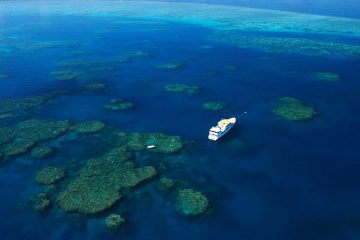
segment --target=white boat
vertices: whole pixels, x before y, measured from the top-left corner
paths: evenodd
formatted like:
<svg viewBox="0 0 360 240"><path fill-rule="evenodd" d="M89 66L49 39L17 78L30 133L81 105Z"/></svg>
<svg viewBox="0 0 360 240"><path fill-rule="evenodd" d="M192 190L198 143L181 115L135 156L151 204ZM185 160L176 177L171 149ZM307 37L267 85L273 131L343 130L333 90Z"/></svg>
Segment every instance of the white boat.
<svg viewBox="0 0 360 240"><path fill-rule="evenodd" d="M216 141L223 136L233 127L236 122L236 118L234 117L232 118L226 119L222 119L222 120L218 122L217 126L211 128L209 132L208 138L213 141Z"/></svg>

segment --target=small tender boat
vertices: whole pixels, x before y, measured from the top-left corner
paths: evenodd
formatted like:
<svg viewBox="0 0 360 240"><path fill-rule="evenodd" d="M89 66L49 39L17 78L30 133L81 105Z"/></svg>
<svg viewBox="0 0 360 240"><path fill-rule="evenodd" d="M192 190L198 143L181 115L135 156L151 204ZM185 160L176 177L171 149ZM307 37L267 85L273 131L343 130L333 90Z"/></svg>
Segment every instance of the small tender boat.
<svg viewBox="0 0 360 240"><path fill-rule="evenodd" d="M217 126L211 128L209 132L208 138L213 141L216 141L223 136L233 127L236 122L236 118L234 117L232 118L226 119L222 119L222 120L218 122Z"/></svg>

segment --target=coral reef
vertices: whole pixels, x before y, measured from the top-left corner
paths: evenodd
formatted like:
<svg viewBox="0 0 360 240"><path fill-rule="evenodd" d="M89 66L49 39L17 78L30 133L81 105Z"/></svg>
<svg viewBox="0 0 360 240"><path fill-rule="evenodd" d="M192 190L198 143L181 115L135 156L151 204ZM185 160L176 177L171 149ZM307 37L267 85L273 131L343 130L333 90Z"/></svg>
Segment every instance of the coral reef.
<svg viewBox="0 0 360 240"><path fill-rule="evenodd" d="M234 65L226 65L225 68L225 70L232 72L238 71L239 69L239 67Z"/></svg>
<svg viewBox="0 0 360 240"><path fill-rule="evenodd" d="M211 110L216 111L224 109L227 105L225 102L213 101L211 102L207 102L203 104L203 107L208 110Z"/></svg>
<svg viewBox="0 0 360 240"><path fill-rule="evenodd" d="M15 115L10 113L2 113L4 114L0 114L0 120L7 119L15 117Z"/></svg>
<svg viewBox="0 0 360 240"><path fill-rule="evenodd" d="M118 229L123 223L125 220L118 214L110 214L105 220L105 224L108 229L113 230L113 231Z"/></svg>
<svg viewBox="0 0 360 240"><path fill-rule="evenodd" d="M4 80L8 78L10 76L3 74L0 73L0 80Z"/></svg>
<svg viewBox="0 0 360 240"><path fill-rule="evenodd" d="M87 4L79 3L75 1L70 4L61 2L57 8L51 9L38 8L30 3L23 4L18 13L35 14L39 15L44 14L54 14L61 15L65 13L68 14L79 15L83 13L91 15L99 14L120 15L123 17L129 17L140 16L145 19L148 18L155 19L170 19L177 21L194 23L206 26L212 29L233 29L247 31L282 32L289 33L289 32L337 34L343 34L349 36L360 35L359 19L354 19L329 16L323 16L312 14L306 14L282 11L260 9L228 6L211 5L209 4L195 5L187 3L174 3L170 4L159 2L140 2L126 1L120 5L101 5ZM157 9L156 13L153 9Z"/></svg>
<svg viewBox="0 0 360 240"><path fill-rule="evenodd" d="M199 91L199 87L197 86L192 85L178 84L169 84L164 87L165 90L169 92L182 93L191 94L189 95L197 94Z"/></svg>
<svg viewBox="0 0 360 240"><path fill-rule="evenodd" d="M42 189L43 192L50 196L54 196L56 193L58 189L58 187L55 182L54 184L46 185L43 186Z"/></svg>
<svg viewBox="0 0 360 240"><path fill-rule="evenodd" d="M323 57L335 56L339 55L349 57L358 57L360 54L360 46L350 44L320 40L314 40L305 38L287 37L276 37L252 35L245 35L241 32L233 31L216 31L209 39L209 40L231 44L243 48L251 48L270 53L277 53L294 54L310 56Z"/></svg>
<svg viewBox="0 0 360 240"><path fill-rule="evenodd" d="M312 78L313 77L318 80L321 81L326 81L331 82L340 81L341 79L340 75L336 73L328 72L318 72L313 74L312 73Z"/></svg>
<svg viewBox="0 0 360 240"><path fill-rule="evenodd" d="M273 113L280 116L284 117L286 119L295 121L306 120L313 118L316 113L314 109L308 106L304 105L304 103L300 100L295 98L287 97L283 97L278 99L279 105L277 108L273 109Z"/></svg>
<svg viewBox="0 0 360 240"><path fill-rule="evenodd" d="M41 105L47 102L52 96L52 94L47 94L45 95L28 97L24 98L13 99L9 99L1 100L0 103L0 113L7 113L24 110L30 109Z"/></svg>
<svg viewBox="0 0 360 240"><path fill-rule="evenodd" d="M27 52L30 51L35 51L52 48L58 48L74 46L78 44L80 42L74 41L35 41L31 42L26 42L25 44L19 45L21 51Z"/></svg>
<svg viewBox="0 0 360 240"><path fill-rule="evenodd" d="M149 53L144 51L138 50L136 51L132 51L126 54L126 55L125 59L128 60L140 59L149 57L150 55Z"/></svg>
<svg viewBox="0 0 360 240"><path fill-rule="evenodd" d="M147 149L147 150L152 152L167 153L174 153L179 151L183 148L184 144L183 140L178 136L168 136L163 134L157 133L132 133L127 136L127 141L128 139L127 145L129 149L138 151ZM156 147L149 149L146 147L151 145L153 145Z"/></svg>
<svg viewBox="0 0 360 240"><path fill-rule="evenodd" d="M127 133L122 131L118 132L117 131L117 136L121 138L127 136Z"/></svg>
<svg viewBox="0 0 360 240"><path fill-rule="evenodd" d="M36 144L36 143L55 138L66 133L70 126L68 121L45 121L34 119L30 119L8 128L1 128L0 132L7 132L7 134L2 137L0 147L0 151L5 155L11 156L21 154L26 152Z"/></svg>
<svg viewBox="0 0 360 240"><path fill-rule="evenodd" d="M74 46L78 44L78 42L74 41L41 41L29 38L21 38L15 39L17 40L6 38L8 39L3 39L5 40L4 45L5 46L12 51L16 51L24 54L25 53L30 53L36 51L53 48L57 48Z"/></svg>
<svg viewBox="0 0 360 240"><path fill-rule="evenodd" d="M61 180L66 176L65 170L61 168L53 167L47 167L37 171L36 175L36 179L37 183L44 185L48 185L56 183Z"/></svg>
<svg viewBox="0 0 360 240"><path fill-rule="evenodd" d="M175 206L177 211L181 214L185 216L194 216L199 215L205 212L209 206L209 202L206 196L200 192L196 191L192 189L181 189L183 190L179 190L176 201L176 205Z"/></svg>
<svg viewBox="0 0 360 240"><path fill-rule="evenodd" d="M110 102L104 106L107 109L113 111L120 111L130 109L134 107L134 104L125 100L120 98L121 99L114 99L110 100Z"/></svg>
<svg viewBox="0 0 360 240"><path fill-rule="evenodd" d="M47 157L53 153L53 149L47 146L39 146L35 148L31 151L31 156L37 158L43 158Z"/></svg>
<svg viewBox="0 0 360 240"><path fill-rule="evenodd" d="M90 120L88 121L82 122L75 125L72 129L74 131L81 134L91 133L95 133L101 131L106 126L105 123L102 122L98 120Z"/></svg>
<svg viewBox="0 0 360 240"><path fill-rule="evenodd" d="M10 114L14 115L15 114L22 113L27 110L31 110L32 109L48 103L48 101L62 94L65 94L69 92L67 91L54 91L43 95L26 97L23 98L9 99L0 100L0 114Z"/></svg>
<svg viewBox="0 0 360 240"><path fill-rule="evenodd" d="M64 81L74 80L77 79L82 78L87 75L86 74L85 72L77 70L76 71L72 70L64 70L60 71L55 71L51 72L51 75L55 77L57 80Z"/></svg>
<svg viewBox="0 0 360 240"><path fill-rule="evenodd" d="M167 62L169 63L164 63L157 65L157 67L158 69L173 70L181 68L186 64L182 62Z"/></svg>
<svg viewBox="0 0 360 240"><path fill-rule="evenodd" d="M164 178L160 178L159 183L159 189L162 191L168 191L174 187L176 183L176 181L172 179L163 177Z"/></svg>
<svg viewBox="0 0 360 240"><path fill-rule="evenodd" d="M40 193L33 196L31 200L34 202L33 205L33 209L37 212L42 212L46 211L50 207L51 203L46 193Z"/></svg>
<svg viewBox="0 0 360 240"><path fill-rule="evenodd" d="M95 81L88 83L84 86L83 87L84 90L90 90L88 91L99 90L104 89L106 88L106 84L99 81Z"/></svg>
<svg viewBox="0 0 360 240"><path fill-rule="evenodd" d="M12 141L15 137L15 135L12 129L7 127L3 127L5 128L0 128L0 144L2 144Z"/></svg>
<svg viewBox="0 0 360 240"><path fill-rule="evenodd" d="M147 166L139 168L136 168L132 162L127 161L132 155L126 150L128 149L121 147L112 150L106 154L97 158L88 160L86 164L79 172L76 177L65 189L58 197L58 201L60 205L65 211L72 212L77 212L87 214L93 214L101 212L110 207L120 199L122 195L120 191L125 188L132 188L143 182L156 176L157 172L152 166Z"/></svg>
<svg viewBox="0 0 360 240"><path fill-rule="evenodd" d="M115 66L122 62L119 60L103 61L75 60L70 60L68 61L62 61L57 63L58 66L61 67L71 68L78 69L88 70L95 69L95 70L100 69L104 69L106 68L108 70L112 69L113 70Z"/></svg>
<svg viewBox="0 0 360 240"><path fill-rule="evenodd" d="M35 145L35 142L30 140L24 140L20 139L20 140L12 142L11 144L6 145L3 149L3 154L9 156L13 156L23 154L25 153L31 148Z"/></svg>
<svg viewBox="0 0 360 240"><path fill-rule="evenodd" d="M199 48L204 49L212 49L215 48L211 45L203 45Z"/></svg>
<svg viewBox="0 0 360 240"><path fill-rule="evenodd" d="M17 138L30 139L36 142L52 139L58 136L64 134L68 130L70 125L68 121L48 121L44 120L30 119L15 125L14 132Z"/></svg>
<svg viewBox="0 0 360 240"><path fill-rule="evenodd" d="M124 60L119 60L115 60L107 61L89 60L73 60L58 62L57 64L60 68L60 70L52 72L55 77L60 80L71 80L75 79L82 80L91 80L95 78L99 78L106 77L108 72L116 70L117 66Z"/></svg>

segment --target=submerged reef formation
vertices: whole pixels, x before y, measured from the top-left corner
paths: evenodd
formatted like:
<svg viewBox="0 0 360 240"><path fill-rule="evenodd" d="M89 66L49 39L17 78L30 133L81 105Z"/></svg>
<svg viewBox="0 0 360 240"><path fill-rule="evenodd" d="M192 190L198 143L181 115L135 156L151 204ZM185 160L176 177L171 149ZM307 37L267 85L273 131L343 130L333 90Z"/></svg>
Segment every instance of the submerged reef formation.
<svg viewBox="0 0 360 240"><path fill-rule="evenodd" d="M35 145L35 142L31 141L25 141L21 140L19 141L15 141L10 144L6 145L3 149L3 155L12 156L13 156L26 153L27 151Z"/></svg>
<svg viewBox="0 0 360 240"><path fill-rule="evenodd" d="M130 102L120 98L121 99L114 99L110 100L110 102L104 106L107 110L116 111L120 111L130 109L134 107L134 104Z"/></svg>
<svg viewBox="0 0 360 240"><path fill-rule="evenodd" d="M2 144L12 141L15 137L15 136L12 129L7 127L3 127L5 128L0 128L0 144Z"/></svg>
<svg viewBox="0 0 360 240"><path fill-rule="evenodd" d="M170 190L175 186L176 182L175 180L169 178L163 177L161 179L160 177L159 184L159 189L162 191L168 191Z"/></svg>
<svg viewBox="0 0 360 240"><path fill-rule="evenodd" d="M81 74L80 78L87 79L92 78L95 76L100 76L109 72L112 71L116 70L117 66L125 60L121 60L115 59L117 60L103 60L105 61L97 60L73 60L58 62L57 65L66 72L67 71Z"/></svg>
<svg viewBox="0 0 360 240"><path fill-rule="evenodd" d="M253 35L245 35L241 32L233 31L217 31L208 39L212 41L228 43L242 48L251 48L270 53L274 53L293 54L310 56L323 57L335 56L358 57L360 54L360 46L351 44L321 40L315 40L307 38L287 37L276 37Z"/></svg>
<svg viewBox="0 0 360 240"><path fill-rule="evenodd" d="M10 113L3 113L5 114L0 114L0 120L12 118L16 115L14 115Z"/></svg>
<svg viewBox="0 0 360 240"><path fill-rule="evenodd" d="M98 81L93 81L88 83L82 87L83 90L87 90L91 91L104 89L106 88L106 84L102 82Z"/></svg>
<svg viewBox="0 0 360 240"><path fill-rule="evenodd" d="M92 60L70 60L66 61L62 61L57 63L58 66L61 67L65 67L73 69L90 70L91 72L91 69L104 69L102 68L114 69L114 66L119 63L122 63L119 61L114 60L110 61Z"/></svg>
<svg viewBox="0 0 360 240"><path fill-rule="evenodd" d="M37 212L42 212L46 211L50 207L51 203L46 193L39 193L35 195L31 198L31 199L33 203L33 209Z"/></svg>
<svg viewBox="0 0 360 240"><path fill-rule="evenodd" d="M106 124L98 120L90 120L88 121L87 121L79 123L72 127L72 130L75 132L82 134L91 133L95 133L100 131L105 128Z"/></svg>
<svg viewBox="0 0 360 240"><path fill-rule="evenodd" d="M328 72L318 72L313 74L312 73L312 77L320 81L324 81L333 82L340 81L341 79L340 75L336 73Z"/></svg>
<svg viewBox="0 0 360 240"><path fill-rule="evenodd" d="M1 100L0 103L0 114L9 113L26 110L37 107L41 105L46 103L48 100L54 96L54 94L50 93L51 94L47 94L39 96L34 96L22 98Z"/></svg>
<svg viewBox="0 0 360 240"><path fill-rule="evenodd" d="M173 70L181 68L186 64L182 62L168 62L166 63L162 63L157 65L157 67L158 69Z"/></svg>
<svg viewBox="0 0 360 240"><path fill-rule="evenodd" d="M92 214L99 213L110 207L118 201L122 197L121 190L127 188L132 188L145 181L152 178L157 175L155 168L151 166L136 168L133 162L128 161L132 155L125 147L120 147L112 150L106 154L97 158L88 160L86 164L79 172L76 177L60 194L58 198L58 202L63 209L68 212L77 212L87 214Z"/></svg>
<svg viewBox="0 0 360 240"><path fill-rule="evenodd" d="M66 176L65 170L61 168L53 167L47 167L40 170L36 173L36 179L37 183L44 185L48 185L56 183L61 180Z"/></svg>
<svg viewBox="0 0 360 240"><path fill-rule="evenodd" d="M225 102L215 101L211 101L213 102L207 102L203 104L203 107L208 110L216 111L224 109L227 105Z"/></svg>
<svg viewBox="0 0 360 240"><path fill-rule="evenodd" d="M197 94L199 91L199 87L197 86L192 85L178 84L169 84L164 87L165 90L169 92L180 93L185 93L191 95Z"/></svg>
<svg viewBox="0 0 360 240"><path fill-rule="evenodd" d="M6 132L0 139L0 152L7 156L12 156L24 153L29 150L38 143L43 141L52 139L64 134L70 127L69 121L44 121L35 119L31 119L21 122L18 124L11 127L1 128L0 132Z"/></svg>
<svg viewBox="0 0 360 240"><path fill-rule="evenodd" d="M115 15L125 17L141 16L143 18L171 19L175 21L194 23L200 24L215 29L229 29L274 32L295 32L331 34L360 35L360 28L359 19L355 19L307 14L282 11L260 9L240 7L205 4L181 3L148 2L126 1L119 5L109 4L93 4L73 1L75 2L67 3L60 2L56 8L39 8L29 3L23 3L21 9L15 12L19 14L23 13L28 14L35 13L39 15L44 14L76 14L85 13L89 15L102 14Z"/></svg>
<svg viewBox="0 0 360 240"><path fill-rule="evenodd" d="M79 42L77 41L30 41L32 42L27 42L23 44L17 45L21 51L26 52L35 51L52 48L61 48L75 46L79 44Z"/></svg>
<svg viewBox="0 0 360 240"><path fill-rule="evenodd" d="M150 55L149 53L144 51L138 50L134 51L132 51L126 54L126 55L125 59L129 61L137 59L141 59L149 57Z"/></svg>
<svg viewBox="0 0 360 240"><path fill-rule="evenodd" d="M31 156L37 158L43 158L47 157L53 153L53 149L51 147L45 146L39 146L35 148L31 151Z"/></svg>
<svg viewBox="0 0 360 240"><path fill-rule="evenodd" d="M55 77L57 80L62 81L66 81L78 79L84 77L85 74L86 76L86 73L82 71L76 70L63 70L61 71L55 71L51 72L51 75Z"/></svg>
<svg viewBox="0 0 360 240"><path fill-rule="evenodd" d="M118 229L124 222L125 220L118 214L110 214L105 220L105 224L107 228L114 231Z"/></svg>
<svg viewBox="0 0 360 240"><path fill-rule="evenodd" d="M26 113L31 110L39 107L46 104L52 99L60 95L66 94L69 92L64 90L59 90L61 91L55 91L47 93L42 95L25 97L21 98L8 99L0 100L0 115L2 119L6 118L10 118L25 114Z"/></svg>
<svg viewBox="0 0 360 240"><path fill-rule="evenodd" d="M3 74L0 73L0 80L4 80L8 78L10 76Z"/></svg>
<svg viewBox="0 0 360 240"><path fill-rule="evenodd" d="M47 49L56 48L61 48L75 46L80 42L74 41L41 41L30 38L18 38L15 40L10 36L4 38L2 43L9 51L14 52L18 52L24 54L30 53L36 51Z"/></svg>
<svg viewBox="0 0 360 240"><path fill-rule="evenodd" d="M277 108L273 109L273 113L280 116L285 118L286 119L295 121L306 120L310 119L314 117L316 113L314 109L312 107L304 105L304 103L299 99L288 97L283 97L278 99L278 104L279 106Z"/></svg>
<svg viewBox="0 0 360 240"><path fill-rule="evenodd" d="M59 69L51 73L56 79L63 81L72 80L93 81L95 77L95 79L102 78L107 76L108 72L116 70L118 65L125 60L108 60L104 61L92 60L70 60L68 61L63 61L56 63Z"/></svg>
<svg viewBox="0 0 360 240"><path fill-rule="evenodd" d="M232 65L226 65L225 68L225 70L232 72L238 71L239 70L238 66Z"/></svg>
<svg viewBox="0 0 360 240"><path fill-rule="evenodd" d="M209 206L209 202L206 196L200 192L196 191L192 189L181 189L183 190L179 190L176 201L176 205L175 206L177 211L181 214L185 216L194 216L199 215L205 212Z"/></svg>
<svg viewBox="0 0 360 240"><path fill-rule="evenodd" d="M211 45L204 45L200 46L200 49L211 49L215 48Z"/></svg>
<svg viewBox="0 0 360 240"><path fill-rule="evenodd" d="M182 149L184 145L184 141L178 136L170 136L159 133L132 133L126 136L127 140L127 146L132 150L139 151L147 149L148 151L162 153L166 153L166 154L178 152ZM153 148L148 148L148 146L153 146Z"/></svg>

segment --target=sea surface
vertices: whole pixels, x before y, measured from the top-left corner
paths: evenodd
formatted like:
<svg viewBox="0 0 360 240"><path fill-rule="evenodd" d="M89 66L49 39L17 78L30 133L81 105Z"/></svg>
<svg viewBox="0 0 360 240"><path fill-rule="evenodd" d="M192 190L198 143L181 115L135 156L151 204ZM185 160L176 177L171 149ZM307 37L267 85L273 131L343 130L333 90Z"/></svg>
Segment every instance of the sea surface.
<svg viewBox="0 0 360 240"><path fill-rule="evenodd" d="M53 7L50 3L40 7L42 14L21 12L14 14L17 8L22 9L21 2L11 4L11 13L7 14L6 4L0 2L0 87L0 110L6 99L21 99L61 91L46 102L20 111L12 111L0 121L0 127L13 126L28 119L67 120L73 124L89 120L100 120L108 126L99 133L81 135L69 133L44 143L56 149L50 157L38 160L30 155L30 149L23 154L4 158L0 166L0 239L183 239L304 240L360 239L360 166L359 149L360 127L360 59L356 48L360 46L360 33L269 31L240 29L240 34L261 38L265 37L292 38L347 44L355 49L350 53L334 48L334 54L319 54L319 47L301 54L289 45L287 50L271 48L271 41L261 47L237 44L213 36L217 29L199 24L165 17L161 18L99 14L51 13ZM102 213L94 215L64 212L56 202L56 197L76 176L87 160L103 154L114 146L106 137L115 131L136 132L157 132L183 138L185 143L181 151L171 154L157 154L150 152L134 152L132 161L138 166L153 165L158 171L158 176L126 193L124 198ZM44 190L35 180L36 171L49 166L64 167L68 175L59 184L49 209L41 213L34 212L30 197ZM177 191L181 188L191 188L201 192L209 199L209 207L204 214L191 218L180 215L175 207ZM278 99L285 96L300 99L317 112L313 118L303 121L292 121L272 113L278 105ZM239 122L221 141L212 142L207 139L208 130L222 118L237 117ZM117 232L107 229L103 220L111 213L120 213L126 221ZM121 98L131 102L135 107L122 111L109 111L103 107L111 100ZM200 87L197 94L168 92L164 89L168 84L182 84ZM178 187L167 193L159 191L158 179L165 176L179 181ZM221 101L227 104L225 108L217 111L205 109L202 104L211 101ZM320 80L313 76L321 72L330 72L340 77L335 81ZM54 71L69 71L76 76L62 81ZM160 68L163 63L181 63L176 69ZM104 84L102 89L88 89L90 83ZM85 65L71 65L75 60Z"/></svg>
<svg viewBox="0 0 360 240"><path fill-rule="evenodd" d="M270 0L272 1L266 0L182 0L181 2L217 4L224 5L258 8L289 11L304 13L320 14L322 15L337 16L357 18L360 18L360 3L356 0L320 0L316 1L310 0ZM180 2L177 0L162 0L165 2ZM156 2L156 0L147 0L152 1ZM132 0L135 1L139 0Z"/></svg>

